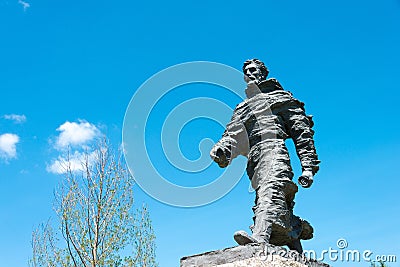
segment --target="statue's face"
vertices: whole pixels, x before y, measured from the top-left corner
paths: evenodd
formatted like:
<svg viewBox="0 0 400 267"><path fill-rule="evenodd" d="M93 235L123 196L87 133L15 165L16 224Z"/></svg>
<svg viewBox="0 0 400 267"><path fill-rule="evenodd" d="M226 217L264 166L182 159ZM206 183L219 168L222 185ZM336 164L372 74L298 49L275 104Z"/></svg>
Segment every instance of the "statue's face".
<svg viewBox="0 0 400 267"><path fill-rule="evenodd" d="M263 78L261 70L257 64L253 63L247 65L244 70L244 79L248 84L248 82L253 81L260 82Z"/></svg>

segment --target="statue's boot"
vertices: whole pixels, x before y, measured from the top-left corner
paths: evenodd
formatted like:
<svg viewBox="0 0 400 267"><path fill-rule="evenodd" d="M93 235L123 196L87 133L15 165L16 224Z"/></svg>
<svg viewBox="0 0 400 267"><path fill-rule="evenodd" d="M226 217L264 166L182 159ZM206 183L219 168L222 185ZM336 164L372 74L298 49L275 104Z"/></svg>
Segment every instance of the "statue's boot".
<svg viewBox="0 0 400 267"><path fill-rule="evenodd" d="M289 234L291 240L286 245L290 248L288 249L294 250L300 253L300 254L303 253L303 249L301 244L301 240L305 240L310 239L313 237L313 229L309 222L300 218L297 216L293 215L291 219L292 229L292 230Z"/></svg>
<svg viewBox="0 0 400 267"><path fill-rule="evenodd" d="M272 229L272 225L266 220L257 220L256 218L256 224L251 227L250 227L252 231L252 235L250 235L245 231L241 230L234 233L234 238L236 242L240 245L245 245L251 243L269 243Z"/></svg>
<svg viewBox="0 0 400 267"><path fill-rule="evenodd" d="M245 245L251 243L257 243L266 242L258 239L252 236L251 236L246 232L242 230L241 230L234 233L234 240L240 245Z"/></svg>
<svg viewBox="0 0 400 267"><path fill-rule="evenodd" d="M299 239L293 239L289 245L288 243L288 246L290 250L294 250L301 254L302 252L303 254L303 249L301 243Z"/></svg>
<svg viewBox="0 0 400 267"><path fill-rule="evenodd" d="M309 222L305 220L301 220L302 230L300 234L299 239L304 240L308 240L312 238L313 238L313 228Z"/></svg>

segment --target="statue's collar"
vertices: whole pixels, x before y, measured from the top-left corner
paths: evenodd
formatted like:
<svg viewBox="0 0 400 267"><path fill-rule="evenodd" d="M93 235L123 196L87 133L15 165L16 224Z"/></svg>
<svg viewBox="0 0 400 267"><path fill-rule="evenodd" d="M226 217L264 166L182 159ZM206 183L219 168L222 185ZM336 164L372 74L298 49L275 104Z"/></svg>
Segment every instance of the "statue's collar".
<svg viewBox="0 0 400 267"><path fill-rule="evenodd" d="M251 87L250 89L248 86L245 92L248 98L250 98L260 93L268 93L279 90L283 90L283 88L277 80L273 78L271 78L261 82L256 86L258 87Z"/></svg>
<svg viewBox="0 0 400 267"><path fill-rule="evenodd" d="M270 78L270 79L263 81L257 85L262 93L267 93L278 90L283 90L283 88L278 81L274 78Z"/></svg>

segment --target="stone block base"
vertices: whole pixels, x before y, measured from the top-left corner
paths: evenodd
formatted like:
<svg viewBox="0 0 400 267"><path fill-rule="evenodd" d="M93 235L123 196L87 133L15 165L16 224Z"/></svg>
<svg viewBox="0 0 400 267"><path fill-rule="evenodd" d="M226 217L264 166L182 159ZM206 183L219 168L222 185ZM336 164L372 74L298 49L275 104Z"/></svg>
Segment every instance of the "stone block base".
<svg viewBox="0 0 400 267"><path fill-rule="evenodd" d="M262 244L249 244L245 246L238 246L215 251L208 252L196 255L184 257L180 260L181 267L262 267L282 267L286 266L297 267L329 267L329 265L312 260L306 258L294 251L288 251L280 247Z"/></svg>

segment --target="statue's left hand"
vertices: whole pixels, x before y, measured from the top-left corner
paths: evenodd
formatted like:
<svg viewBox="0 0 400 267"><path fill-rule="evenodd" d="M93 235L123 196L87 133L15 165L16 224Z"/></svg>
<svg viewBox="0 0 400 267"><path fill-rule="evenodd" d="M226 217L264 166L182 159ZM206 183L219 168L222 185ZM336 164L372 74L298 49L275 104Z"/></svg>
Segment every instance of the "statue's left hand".
<svg viewBox="0 0 400 267"><path fill-rule="evenodd" d="M306 169L298 179L298 183L304 188L308 188L312 185L313 181L313 173L311 171L307 170Z"/></svg>

